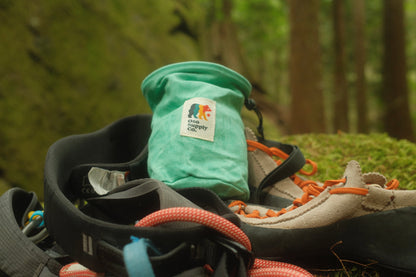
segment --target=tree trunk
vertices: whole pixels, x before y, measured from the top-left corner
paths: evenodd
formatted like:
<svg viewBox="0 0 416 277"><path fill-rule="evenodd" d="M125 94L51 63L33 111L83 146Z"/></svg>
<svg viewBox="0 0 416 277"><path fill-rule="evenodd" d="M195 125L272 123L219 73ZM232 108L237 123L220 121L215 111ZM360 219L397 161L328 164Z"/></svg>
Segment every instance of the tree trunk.
<svg viewBox="0 0 416 277"><path fill-rule="evenodd" d="M290 44L289 81L291 97L291 133L326 132L323 96L321 85L322 74L321 73L321 58L318 15L319 9L319 0L293 0L289 1L290 33Z"/></svg>
<svg viewBox="0 0 416 277"><path fill-rule="evenodd" d="M209 17L206 23L206 27L207 33L203 34L206 37L202 41L201 47L203 48L204 56L208 60L222 64L233 69L249 78L248 71L243 58L240 44L237 35L237 31L231 17L232 9L233 9L232 0L223 0L219 1L212 1L210 8Z"/></svg>
<svg viewBox="0 0 416 277"><path fill-rule="evenodd" d="M344 0L334 0L333 5L333 17L334 39L335 61L334 86L333 90L334 100L334 118L333 122L334 126L334 130L338 131L339 130L347 132L349 131L349 102L347 86L345 63L346 58L344 46L345 44L345 9Z"/></svg>
<svg viewBox="0 0 416 277"><path fill-rule="evenodd" d="M366 60L365 37L365 4L364 0L354 0L353 5L354 36L355 41L354 45L354 49L356 84L355 83L356 91L356 96L355 96L357 111L357 131L360 133L368 133L368 123L367 102L366 89L365 66Z"/></svg>
<svg viewBox="0 0 416 277"><path fill-rule="evenodd" d="M384 110L384 119L385 129L391 136L402 139L414 140L414 136L412 126L409 107L407 80L406 78L407 70L405 48L405 36L403 0L384 0L384 13L383 17L384 23L384 40L383 79L383 92L385 109Z"/></svg>

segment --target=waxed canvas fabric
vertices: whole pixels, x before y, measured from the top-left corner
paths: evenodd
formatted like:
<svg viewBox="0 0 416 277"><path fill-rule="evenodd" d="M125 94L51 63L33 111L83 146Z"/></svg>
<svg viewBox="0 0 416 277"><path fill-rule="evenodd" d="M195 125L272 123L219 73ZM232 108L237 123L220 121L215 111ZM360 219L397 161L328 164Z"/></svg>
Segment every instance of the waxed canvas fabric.
<svg viewBox="0 0 416 277"><path fill-rule="evenodd" d="M250 83L242 76L236 72L219 64L204 62L184 62L165 66L151 73L142 83L142 91L153 112L149 145L148 170L150 177L164 182L175 189L194 187L202 187L210 189L217 193L222 199L238 199L247 200L249 196L249 190L247 182L248 169L247 160L246 142L244 132L244 127L240 114L245 99L249 96L251 89Z"/></svg>

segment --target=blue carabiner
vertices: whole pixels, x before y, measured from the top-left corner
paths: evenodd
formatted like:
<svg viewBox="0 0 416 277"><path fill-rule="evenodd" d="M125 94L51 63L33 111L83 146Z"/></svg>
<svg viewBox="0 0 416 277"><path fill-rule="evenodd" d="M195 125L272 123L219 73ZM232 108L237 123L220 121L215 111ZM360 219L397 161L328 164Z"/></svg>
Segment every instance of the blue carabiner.
<svg viewBox="0 0 416 277"><path fill-rule="evenodd" d="M42 219L41 223L37 226L39 227L43 227L45 223L44 222L44 212L40 210L38 210L33 212L32 212L29 218L29 222L33 221L33 220L36 216L40 216Z"/></svg>

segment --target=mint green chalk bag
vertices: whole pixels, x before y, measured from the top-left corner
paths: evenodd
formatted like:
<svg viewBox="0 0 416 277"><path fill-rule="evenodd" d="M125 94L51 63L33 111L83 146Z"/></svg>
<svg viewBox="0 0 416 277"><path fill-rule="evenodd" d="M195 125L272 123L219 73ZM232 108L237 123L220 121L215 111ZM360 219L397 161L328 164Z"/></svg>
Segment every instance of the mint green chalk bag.
<svg viewBox="0 0 416 277"><path fill-rule="evenodd" d="M251 91L251 85L245 78L236 72L219 64L204 62L184 62L165 66L155 71L145 78L142 84L142 91L153 112L151 135L149 141L148 173L150 177L162 181L175 189L194 187L202 187L210 189L217 193L222 199L236 199L247 200L249 196L249 190L247 182L248 172L246 142L244 134L244 127L240 114L244 102L248 97Z"/></svg>

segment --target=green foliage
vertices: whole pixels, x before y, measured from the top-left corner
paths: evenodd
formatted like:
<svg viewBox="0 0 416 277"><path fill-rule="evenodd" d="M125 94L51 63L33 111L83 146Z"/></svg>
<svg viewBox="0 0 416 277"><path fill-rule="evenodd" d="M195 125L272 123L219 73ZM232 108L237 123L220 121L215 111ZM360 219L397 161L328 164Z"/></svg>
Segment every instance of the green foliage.
<svg viewBox="0 0 416 277"><path fill-rule="evenodd" d="M289 33L288 14L288 7L286 1L276 0L234 0L233 19L237 27L237 32L243 51L243 56L248 66L250 74L249 78L267 92L271 100L278 103L278 105L285 105L289 102L289 97L287 93L287 73Z"/></svg>
<svg viewBox="0 0 416 277"><path fill-rule="evenodd" d="M384 175L388 180L393 179L398 179L400 183L400 188L407 189L416 189L416 181L414 177L416 174L416 165L413 158L416 157L416 144L410 142L406 140L398 140L390 137L385 134L374 133L369 135L340 133L331 135L325 134L308 134L283 137L280 141L293 144L298 145L306 158L317 162L318 166L318 173L312 178L321 181L340 178L344 171L346 164L351 160L357 160L360 164L363 172L378 172Z"/></svg>
<svg viewBox="0 0 416 277"><path fill-rule="evenodd" d="M414 49L416 49L416 40L412 39L413 35L416 31L416 25L412 23L414 23L416 19L416 1L405 1L406 19L405 23L407 28L407 36L406 45L407 55L411 56L414 55ZM412 70L416 68L416 60L413 58L411 58L406 60L408 68L410 69L408 75L409 93L409 97L410 107L416 107L416 70ZM413 122L416 122L416 111L413 111L412 118Z"/></svg>

